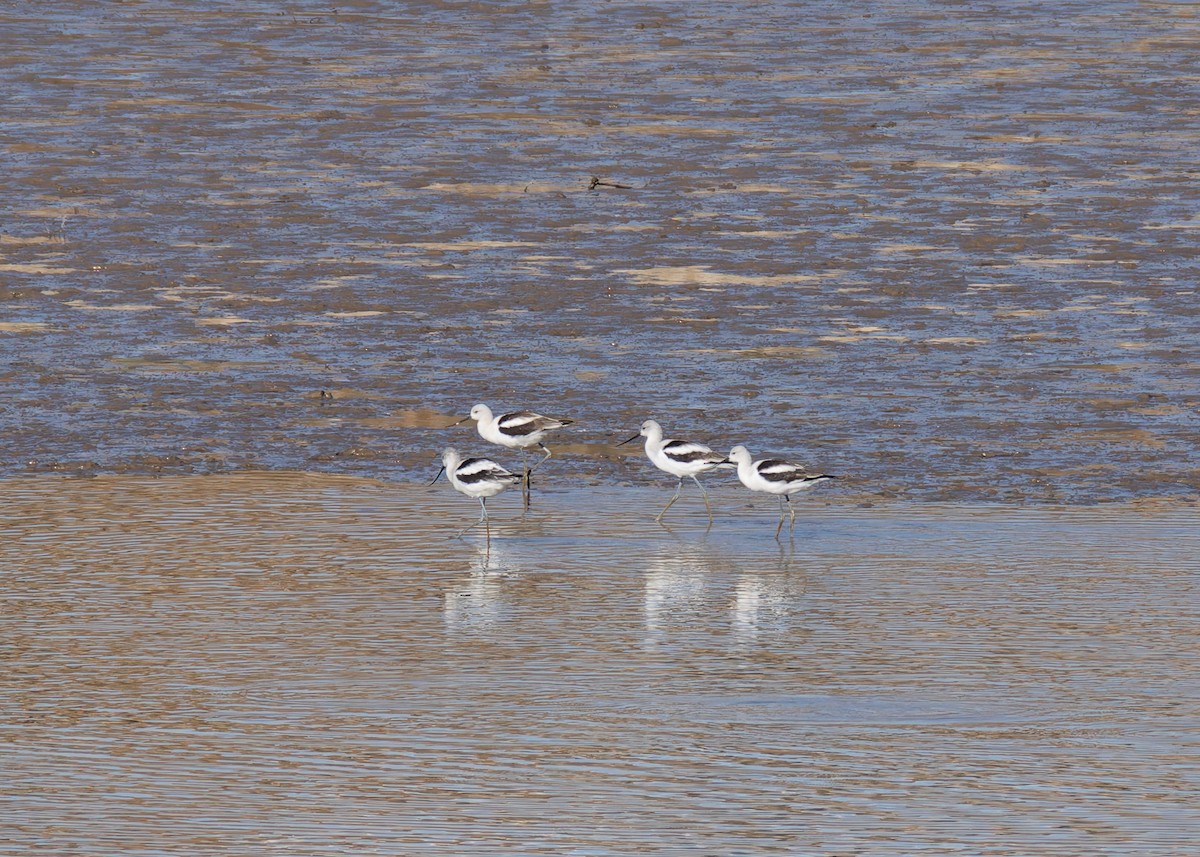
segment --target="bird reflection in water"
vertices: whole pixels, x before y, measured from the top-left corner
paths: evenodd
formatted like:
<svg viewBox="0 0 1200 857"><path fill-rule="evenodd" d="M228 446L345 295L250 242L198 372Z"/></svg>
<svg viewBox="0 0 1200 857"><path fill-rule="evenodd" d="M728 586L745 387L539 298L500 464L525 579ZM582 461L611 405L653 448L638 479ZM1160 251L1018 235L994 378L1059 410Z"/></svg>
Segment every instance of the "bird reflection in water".
<svg viewBox="0 0 1200 857"><path fill-rule="evenodd" d="M506 595L506 586L519 578L520 572L503 546L479 544L470 569L463 575L453 579L443 594L443 617L446 630L454 632L481 630L504 621L512 614L512 608Z"/></svg>
<svg viewBox="0 0 1200 857"><path fill-rule="evenodd" d="M728 556L710 547L681 544L651 560L645 572L642 604L646 645L653 647L673 633L714 633L728 620L730 631L739 644L754 643L762 634L783 633L792 628L800 611L806 588L806 572L794 559L794 552L781 550L777 556Z"/></svg>
<svg viewBox="0 0 1200 857"><path fill-rule="evenodd" d="M781 551L780 558L770 566L759 562L754 569L743 570L737 577L730 607L732 633L739 643L744 645L756 642L761 633L778 634L792 630L800 613L807 586L807 570L794 561L794 553L790 551L785 554Z"/></svg>
<svg viewBox="0 0 1200 857"><path fill-rule="evenodd" d="M711 615L711 601L718 596L716 589L721 578L727 578L734 567L730 560L706 546L680 542L652 559L644 574L643 612L647 644L655 645L667 630L705 626Z"/></svg>

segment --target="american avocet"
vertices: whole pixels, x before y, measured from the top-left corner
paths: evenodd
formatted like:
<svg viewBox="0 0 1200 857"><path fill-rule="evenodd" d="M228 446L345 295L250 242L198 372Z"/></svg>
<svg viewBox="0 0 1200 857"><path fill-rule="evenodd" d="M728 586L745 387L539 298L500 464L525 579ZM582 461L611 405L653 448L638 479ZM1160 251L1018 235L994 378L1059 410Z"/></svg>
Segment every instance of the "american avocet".
<svg viewBox="0 0 1200 857"><path fill-rule="evenodd" d="M521 451L524 470L525 489L528 490L530 473L550 457L552 452L541 442L547 433L573 423L570 419L549 417L527 410L517 411L495 416L487 405L477 404L471 410L469 416L458 421L455 425L475 419L480 436L489 442ZM527 464L526 449L537 445L546 455L531 469Z"/></svg>
<svg viewBox="0 0 1200 857"><path fill-rule="evenodd" d="M494 462L484 458L463 458L455 448L447 448L442 455L442 467L429 485L438 480L444 470L454 489L465 495L479 499L482 511L480 520L457 535L461 536L481 523L484 524L490 542L490 527L485 502L485 498L494 496L507 488L520 482L523 478L512 473Z"/></svg>
<svg viewBox="0 0 1200 857"><path fill-rule="evenodd" d="M779 536L785 516L785 500L791 515L791 527L795 526L795 507L790 504L790 495L813 487L821 482L838 478L827 474L808 474L802 465L779 459L767 459L754 461L746 446L738 445L731 449L728 459L736 464L739 479L748 489L779 495L781 515L775 536Z"/></svg>
<svg viewBox="0 0 1200 857"><path fill-rule="evenodd" d="M711 527L712 513L707 493L696 476L720 466L730 464L728 459L712 451L709 447L694 443L668 439L664 440L661 426L655 420L647 420L642 425L639 433L617 445L623 445L641 437L646 437L645 449L647 456L656 467L677 477L678 483L676 493L655 519L659 523L666 512L680 496L683 478L689 477L696 483L703 496Z"/></svg>

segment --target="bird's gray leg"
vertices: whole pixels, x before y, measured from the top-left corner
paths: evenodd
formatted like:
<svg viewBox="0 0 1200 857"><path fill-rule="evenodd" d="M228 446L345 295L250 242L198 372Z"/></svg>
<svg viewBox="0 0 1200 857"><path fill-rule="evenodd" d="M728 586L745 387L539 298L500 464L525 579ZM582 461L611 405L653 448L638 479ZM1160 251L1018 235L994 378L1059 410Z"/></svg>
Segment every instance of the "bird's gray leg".
<svg viewBox="0 0 1200 857"><path fill-rule="evenodd" d="M526 449L522 447L521 450L523 469L522 491L525 509L529 508L530 502L531 476L532 470L528 465Z"/></svg>
<svg viewBox="0 0 1200 857"><path fill-rule="evenodd" d="M706 491L696 477L694 475L690 477L696 483L702 494L708 515L709 524L711 525L713 521L713 517L708 495Z"/></svg>
<svg viewBox="0 0 1200 857"><path fill-rule="evenodd" d="M656 518L656 522L660 522L663 516L680 496L682 485L682 477L680 477L678 481L676 492L668 503L658 515Z"/></svg>
<svg viewBox="0 0 1200 857"><path fill-rule="evenodd" d="M795 520L795 507L790 504L790 496L785 494L784 497L787 502L787 505L790 511L791 520L790 523L790 529L794 530Z"/></svg>
<svg viewBox="0 0 1200 857"><path fill-rule="evenodd" d="M779 503L780 511L780 517L775 536L778 540L785 518L784 495L780 495Z"/></svg>
<svg viewBox="0 0 1200 857"><path fill-rule="evenodd" d="M460 532L452 538L457 538L461 537L471 530L478 526L482 523L486 525L487 519L486 507L483 498L479 498L483 509L483 513L480 519Z"/></svg>
<svg viewBox="0 0 1200 857"><path fill-rule="evenodd" d="M533 470L545 463L544 462L550 458L552 454L550 450L543 444L539 442L538 447L545 453L545 457L535 464Z"/></svg>

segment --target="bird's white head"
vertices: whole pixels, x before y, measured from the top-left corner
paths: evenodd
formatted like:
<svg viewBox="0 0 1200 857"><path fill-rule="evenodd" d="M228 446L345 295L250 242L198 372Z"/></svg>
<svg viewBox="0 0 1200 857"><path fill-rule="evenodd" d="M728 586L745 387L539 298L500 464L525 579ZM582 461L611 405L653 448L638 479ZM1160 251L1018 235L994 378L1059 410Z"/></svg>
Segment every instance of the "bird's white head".
<svg viewBox="0 0 1200 857"><path fill-rule="evenodd" d="M738 464L746 464L751 463L752 457L748 449L742 445L738 445L731 449L728 456L731 461Z"/></svg>
<svg viewBox="0 0 1200 857"><path fill-rule="evenodd" d="M654 420L646 420L642 425L639 434L641 436L649 438L662 436L662 427Z"/></svg>
<svg viewBox="0 0 1200 857"><path fill-rule="evenodd" d="M657 442L662 440L662 430L660 425L654 420L646 420L641 427L639 433L616 445L620 446L630 443L640 437L646 437L652 442Z"/></svg>
<svg viewBox="0 0 1200 857"><path fill-rule="evenodd" d="M457 450L451 447L447 447L443 452L441 458L442 462L442 466L432 480L428 484L433 485L440 477L443 472L447 472L452 475L461 461L461 457Z"/></svg>
<svg viewBox="0 0 1200 857"><path fill-rule="evenodd" d="M489 407L484 404L477 404L470 410L470 418L478 422L491 420L493 415Z"/></svg>

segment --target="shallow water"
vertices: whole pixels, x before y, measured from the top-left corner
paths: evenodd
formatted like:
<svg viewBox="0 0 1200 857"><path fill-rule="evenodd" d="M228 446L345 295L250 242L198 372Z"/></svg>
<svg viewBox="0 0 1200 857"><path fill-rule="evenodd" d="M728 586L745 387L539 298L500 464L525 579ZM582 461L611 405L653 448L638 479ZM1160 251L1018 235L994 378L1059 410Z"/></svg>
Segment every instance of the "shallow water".
<svg viewBox="0 0 1200 857"><path fill-rule="evenodd" d="M0 9L0 141L6 180L0 184L0 382L0 472L202 472L267 466L415 480L450 437L418 429L413 413L462 416L476 401L573 415L576 473L615 482L640 482L644 473L594 451L656 416L673 435L798 455L821 468L860 475L878 494L940 500L1088 501L1194 494L1199 325L1196 318L1198 6L1180 2L941 3L894 0L863 5L770 3L476 3L130 3L71 2Z"/></svg>
<svg viewBox="0 0 1200 857"><path fill-rule="evenodd" d="M5 854L715 854L1167 855L1187 853L1198 823L1196 557L1200 552L1194 510L1159 503L1074 510L901 504L866 509L805 497L793 539L774 541L774 505L714 482L715 526L705 533L702 504L686 494L659 528L652 519L667 489L540 490L526 515L516 494L495 498L491 536L445 537L476 518L473 504L448 490L305 473L191 477L30 478L1 482L4 655L0 720L7 784L1 797Z"/></svg>

